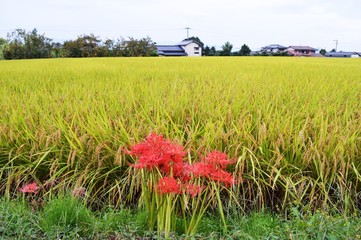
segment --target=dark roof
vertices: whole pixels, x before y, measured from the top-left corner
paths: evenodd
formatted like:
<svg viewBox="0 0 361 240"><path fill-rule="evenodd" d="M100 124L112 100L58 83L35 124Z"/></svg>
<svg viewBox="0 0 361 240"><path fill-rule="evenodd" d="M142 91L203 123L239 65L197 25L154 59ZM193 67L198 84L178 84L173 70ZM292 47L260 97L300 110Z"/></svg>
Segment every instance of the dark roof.
<svg viewBox="0 0 361 240"><path fill-rule="evenodd" d="M296 50L307 50L316 51L317 49L307 46L290 46L288 47Z"/></svg>
<svg viewBox="0 0 361 240"><path fill-rule="evenodd" d="M178 45L157 45L157 51L158 55L167 56L185 56L187 55L184 50L183 48Z"/></svg>
<svg viewBox="0 0 361 240"><path fill-rule="evenodd" d="M270 44L272 45L268 45L262 48L266 49L287 49L287 47L277 44Z"/></svg>
<svg viewBox="0 0 361 240"><path fill-rule="evenodd" d="M184 53L184 49L178 45L157 45L157 49L163 51L183 51Z"/></svg>
<svg viewBox="0 0 361 240"><path fill-rule="evenodd" d="M181 46L185 46L191 43L197 43L195 41L191 40L183 40L183 41L177 44L177 45Z"/></svg>
<svg viewBox="0 0 361 240"><path fill-rule="evenodd" d="M324 55L327 57L351 57L351 55L359 55L361 56L359 53L355 52L328 52Z"/></svg>

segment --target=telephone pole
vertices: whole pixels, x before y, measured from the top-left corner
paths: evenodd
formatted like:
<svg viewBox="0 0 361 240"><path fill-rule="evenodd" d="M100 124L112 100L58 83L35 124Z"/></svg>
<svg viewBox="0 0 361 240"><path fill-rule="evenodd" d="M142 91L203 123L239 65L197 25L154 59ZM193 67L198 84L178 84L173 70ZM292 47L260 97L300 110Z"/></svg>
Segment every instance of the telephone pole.
<svg viewBox="0 0 361 240"><path fill-rule="evenodd" d="M189 37L189 30L192 28L188 27L185 27L185 28L187 31L187 40Z"/></svg>
<svg viewBox="0 0 361 240"><path fill-rule="evenodd" d="M337 52L337 49L339 41L338 40L334 40L336 45L335 51Z"/></svg>

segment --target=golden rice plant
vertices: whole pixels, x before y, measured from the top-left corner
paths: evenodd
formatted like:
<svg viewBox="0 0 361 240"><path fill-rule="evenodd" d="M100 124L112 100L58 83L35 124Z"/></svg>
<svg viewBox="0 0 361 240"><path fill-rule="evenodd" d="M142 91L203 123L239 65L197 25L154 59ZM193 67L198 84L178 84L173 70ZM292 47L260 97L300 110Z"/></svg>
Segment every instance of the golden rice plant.
<svg viewBox="0 0 361 240"><path fill-rule="evenodd" d="M297 205L306 210L319 209L331 209L346 213L360 209L361 148L361 63L359 59L291 58L260 58L254 57L208 58L121 58L63 59L0 61L0 192L10 197L24 184L34 180L38 182L45 197L50 197L58 192L81 187L87 189L86 200L95 206L110 204L117 206L136 203L141 193L141 181L129 166L134 160L123 154L123 149L141 141L150 133L157 133L183 144L191 161L195 161L205 153L215 150L223 151L238 161L232 170L240 183L233 187L235 197L229 198L224 194L223 204L230 209L244 211L268 207L281 212Z"/></svg>

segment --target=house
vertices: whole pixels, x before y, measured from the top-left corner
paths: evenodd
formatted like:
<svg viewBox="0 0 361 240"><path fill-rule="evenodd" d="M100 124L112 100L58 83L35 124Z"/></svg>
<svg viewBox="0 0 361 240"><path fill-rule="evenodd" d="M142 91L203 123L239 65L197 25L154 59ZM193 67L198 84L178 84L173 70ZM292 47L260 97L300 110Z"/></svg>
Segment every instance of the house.
<svg viewBox="0 0 361 240"><path fill-rule="evenodd" d="M320 54L316 53L317 49L307 46L290 46L287 48L288 54L295 56L304 56L311 57L320 56Z"/></svg>
<svg viewBox="0 0 361 240"><path fill-rule="evenodd" d="M260 52L271 52L273 53L278 52L282 52L288 49L287 48L287 47L277 44L272 44L261 48Z"/></svg>
<svg viewBox="0 0 361 240"><path fill-rule="evenodd" d="M175 45L157 45L157 52L159 56L187 56L186 52L185 51L181 46Z"/></svg>
<svg viewBox="0 0 361 240"><path fill-rule="evenodd" d="M328 52L324 55L327 57L331 57L344 58L360 58L361 56L361 54L360 54L356 52Z"/></svg>
<svg viewBox="0 0 361 240"><path fill-rule="evenodd" d="M159 56L202 56L202 49L200 45L196 42L192 40L183 40L183 41L175 45L157 45L157 52Z"/></svg>
<svg viewBox="0 0 361 240"><path fill-rule="evenodd" d="M187 54L187 56L202 56L202 49L200 45L196 42L192 40L184 40L177 45L181 46L184 49Z"/></svg>

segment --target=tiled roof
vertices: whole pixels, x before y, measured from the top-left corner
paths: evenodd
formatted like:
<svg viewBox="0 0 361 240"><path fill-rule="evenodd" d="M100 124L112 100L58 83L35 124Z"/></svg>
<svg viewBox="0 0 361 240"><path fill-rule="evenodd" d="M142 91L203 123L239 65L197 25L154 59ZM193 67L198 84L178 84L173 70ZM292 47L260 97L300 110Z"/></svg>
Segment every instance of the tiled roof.
<svg viewBox="0 0 361 240"><path fill-rule="evenodd" d="M157 45L157 49L163 51L183 51L184 53L184 49L178 45Z"/></svg>
<svg viewBox="0 0 361 240"><path fill-rule="evenodd" d="M262 48L269 49L286 49L287 47L277 44L273 44L269 45Z"/></svg>
<svg viewBox="0 0 361 240"><path fill-rule="evenodd" d="M321 56L323 55L319 54L314 53L316 52L310 51L307 53L298 52L298 51L290 49L292 50L290 50L289 48L288 53L289 54L293 56L314 57L323 57ZM304 50L303 48L302 50Z"/></svg>
<svg viewBox="0 0 361 240"><path fill-rule="evenodd" d="M185 52L183 48L178 45L157 45L157 51L158 55L165 56L186 56L187 54Z"/></svg>
<svg viewBox="0 0 361 240"><path fill-rule="evenodd" d="M289 46L289 48L291 48L295 50L307 50L316 51L317 49L307 46Z"/></svg>

